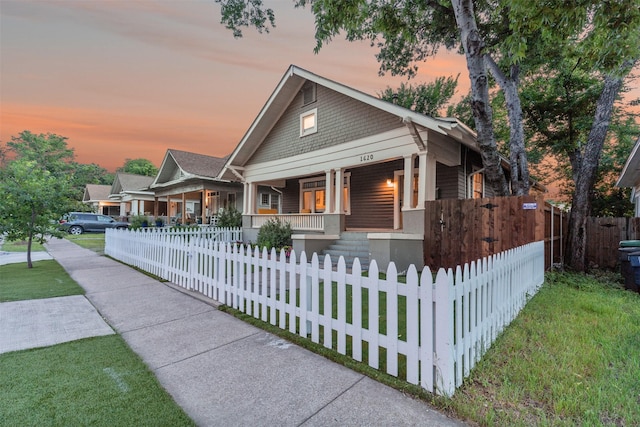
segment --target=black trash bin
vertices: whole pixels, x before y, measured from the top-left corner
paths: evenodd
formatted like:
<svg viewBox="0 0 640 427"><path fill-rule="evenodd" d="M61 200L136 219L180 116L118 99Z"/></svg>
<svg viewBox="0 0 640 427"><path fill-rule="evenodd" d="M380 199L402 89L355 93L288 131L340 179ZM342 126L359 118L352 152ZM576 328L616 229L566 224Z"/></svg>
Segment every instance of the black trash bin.
<svg viewBox="0 0 640 427"><path fill-rule="evenodd" d="M618 252L619 250L620 271L624 280L625 288L636 291L638 290L638 285L636 285L634 270L631 265L629 258L630 255L635 252L640 252L640 240L624 240L626 241L620 241Z"/></svg>
<svg viewBox="0 0 640 427"><path fill-rule="evenodd" d="M633 279L633 284L629 286L624 286L628 289L636 292L640 292L640 251L636 252L633 252L628 255L630 265L632 272Z"/></svg>

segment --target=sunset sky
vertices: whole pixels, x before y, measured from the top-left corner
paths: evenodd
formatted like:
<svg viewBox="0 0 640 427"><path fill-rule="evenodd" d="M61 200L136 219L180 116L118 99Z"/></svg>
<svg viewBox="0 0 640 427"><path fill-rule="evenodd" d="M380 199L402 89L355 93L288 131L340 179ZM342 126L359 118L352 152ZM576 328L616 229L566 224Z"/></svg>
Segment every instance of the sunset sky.
<svg viewBox="0 0 640 427"><path fill-rule="evenodd" d="M388 86L397 87L406 77L378 76L379 67L369 42L350 43L338 38L315 55L314 22L310 10L294 8L291 0L265 0L266 5L275 9L277 27L267 35L248 29L242 39L234 39L231 32L220 25L220 6L210 0L0 0L0 141L5 142L23 130L39 133L53 133L68 137L68 145L75 149L77 162L96 163L112 171L129 158L146 158L159 166L167 149L171 148L222 157L230 153L241 139L291 63L374 96ZM457 99L469 90L468 76L463 57L442 51L437 58L420 65L420 74L413 82L429 82L440 76L460 75ZM640 97L637 86L632 96Z"/></svg>
<svg viewBox="0 0 640 427"><path fill-rule="evenodd" d="M397 86L405 77L378 76L378 66L368 42L354 43L337 40L314 55L314 24L311 12L305 9L294 9L290 0L265 1L276 13L276 28L266 35L248 29L242 39L236 39L220 23L220 10L213 0L60 1L0 0L0 115L0 141L5 142L23 130L39 133L53 133L68 137L68 145L75 149L77 162L96 163L112 171L128 158L147 158L159 167L167 148L171 148L222 157L230 153L245 133L291 63L310 71L374 95L388 86ZM416 82L431 81L436 77L461 74L459 93L466 93L468 86L463 59L453 54L444 54L424 65Z"/></svg>

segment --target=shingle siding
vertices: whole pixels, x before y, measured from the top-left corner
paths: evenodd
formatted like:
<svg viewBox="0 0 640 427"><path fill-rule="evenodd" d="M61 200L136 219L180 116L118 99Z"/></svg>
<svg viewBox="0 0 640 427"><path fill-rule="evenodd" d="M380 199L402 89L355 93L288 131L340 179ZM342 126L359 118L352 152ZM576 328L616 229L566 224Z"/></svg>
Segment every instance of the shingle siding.
<svg viewBox="0 0 640 427"><path fill-rule="evenodd" d="M394 224L394 187L386 185L387 179L394 180L394 171L403 170L403 159L372 166L351 169L351 193L350 197L351 205L351 214L346 217L346 228L355 228L392 229Z"/></svg>
<svg viewBox="0 0 640 427"><path fill-rule="evenodd" d="M450 167L440 163L436 163L436 186L439 190L438 193L438 199L456 199L461 198L461 186L464 187L464 174L460 166L456 166ZM462 193L464 193L464 188L462 188Z"/></svg>
<svg viewBox="0 0 640 427"><path fill-rule="evenodd" d="M396 116L374 108L363 103L322 86L317 86L317 101L303 106L302 91L297 95L260 146L253 155L248 164L260 163L298 155L321 149L330 147L404 126L400 119ZM300 114L309 111L317 107L317 132L300 138Z"/></svg>

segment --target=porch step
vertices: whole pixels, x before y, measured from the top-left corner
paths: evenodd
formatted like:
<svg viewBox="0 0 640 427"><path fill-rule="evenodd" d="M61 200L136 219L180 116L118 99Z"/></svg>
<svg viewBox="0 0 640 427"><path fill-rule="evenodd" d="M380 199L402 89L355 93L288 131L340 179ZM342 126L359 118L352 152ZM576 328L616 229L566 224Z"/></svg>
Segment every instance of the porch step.
<svg viewBox="0 0 640 427"><path fill-rule="evenodd" d="M367 233L351 232L342 232L339 240L337 240L326 249L322 251L322 255L330 255L333 263L337 264L339 257L343 255L348 268L352 267L355 258L359 258L362 270L368 270L370 261L369 258L369 243L367 237Z"/></svg>

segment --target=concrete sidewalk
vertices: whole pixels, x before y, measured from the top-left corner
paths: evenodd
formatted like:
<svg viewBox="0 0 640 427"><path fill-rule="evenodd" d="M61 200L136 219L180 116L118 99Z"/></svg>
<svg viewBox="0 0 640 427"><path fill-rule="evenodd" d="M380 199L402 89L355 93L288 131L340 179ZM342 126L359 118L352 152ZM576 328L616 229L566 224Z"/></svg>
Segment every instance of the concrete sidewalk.
<svg viewBox="0 0 640 427"><path fill-rule="evenodd" d="M278 426L377 425L459 426L464 424L440 414L424 403L270 334L217 310L212 301L194 297L169 285L161 283L129 267L76 245L65 239L53 239L46 246L47 250L86 291L86 296L107 321L145 361L175 400L199 426Z"/></svg>

